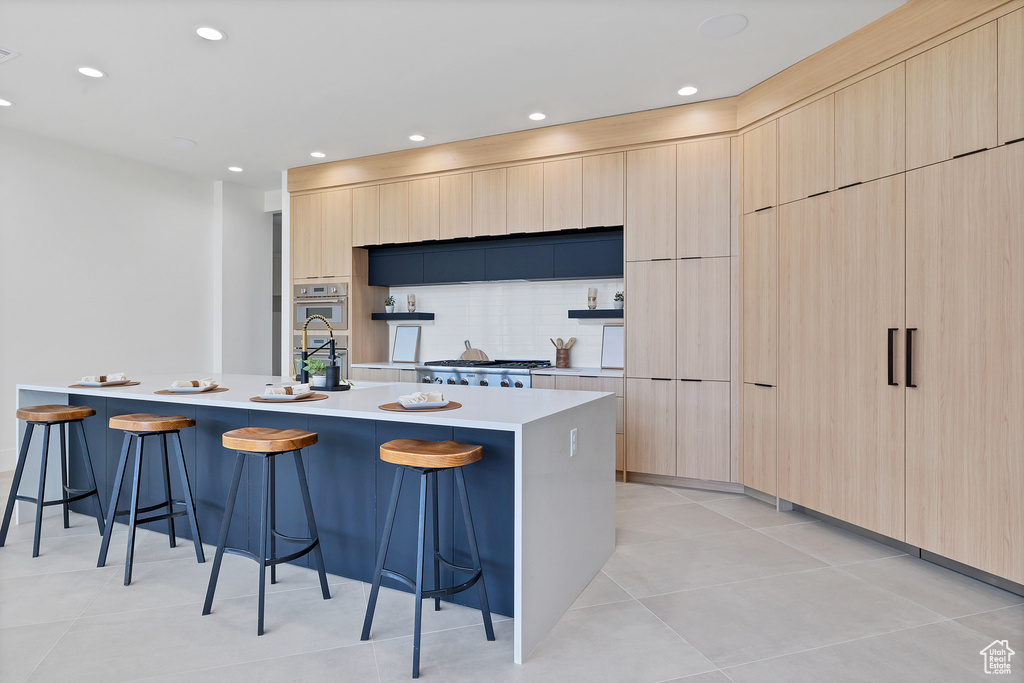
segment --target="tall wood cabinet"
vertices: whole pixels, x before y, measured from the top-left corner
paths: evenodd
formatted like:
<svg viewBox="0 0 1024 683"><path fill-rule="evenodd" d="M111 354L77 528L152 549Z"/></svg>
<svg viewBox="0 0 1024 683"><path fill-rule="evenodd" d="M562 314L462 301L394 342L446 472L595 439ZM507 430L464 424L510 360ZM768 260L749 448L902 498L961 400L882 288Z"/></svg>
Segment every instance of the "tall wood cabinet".
<svg viewBox="0 0 1024 683"><path fill-rule="evenodd" d="M347 277L351 275L352 235L351 190L342 189L318 193L292 196L291 201L290 236L291 240L291 278L300 280Z"/></svg>
<svg viewBox="0 0 1024 683"><path fill-rule="evenodd" d="M906 84L905 65L901 63L835 92L835 185L840 188L902 172L906 167L905 127L906 123Z"/></svg>
<svg viewBox="0 0 1024 683"><path fill-rule="evenodd" d="M473 236L492 235L502 235L507 233L507 172L505 168L474 172L472 182L472 213L473 219L472 226Z"/></svg>
<svg viewBox="0 0 1024 683"><path fill-rule="evenodd" d="M781 204L834 190L834 136L835 124L834 95L829 95L778 118L778 200Z"/></svg>
<svg viewBox="0 0 1024 683"><path fill-rule="evenodd" d="M539 232L544 229L545 188L545 164L538 163L509 167L506 171L507 186L506 205L506 229L509 234Z"/></svg>
<svg viewBox="0 0 1024 683"><path fill-rule="evenodd" d="M773 120L748 131L742 135L742 211L745 214L778 205L777 182L778 144L778 120Z"/></svg>
<svg viewBox="0 0 1024 683"><path fill-rule="evenodd" d="M999 100L998 111L998 142L1002 144L1024 138L1024 8L998 19L998 76L997 87Z"/></svg>
<svg viewBox="0 0 1024 683"><path fill-rule="evenodd" d="M439 185L439 240L451 239L472 236L472 224L473 214L472 205L473 197L471 172L452 175L442 176L438 179Z"/></svg>
<svg viewBox="0 0 1024 683"><path fill-rule="evenodd" d="M583 157L582 161L583 203L583 224L588 227L624 225L625 217L625 155L621 152Z"/></svg>
<svg viewBox="0 0 1024 683"><path fill-rule="evenodd" d="M581 158L574 158L543 163L543 230L548 231L585 227L583 220L583 164Z"/></svg>
<svg viewBox="0 0 1024 683"><path fill-rule="evenodd" d="M626 227L625 252L627 261L636 261L660 258L674 258L676 251L676 145L671 145L631 151L626 153Z"/></svg>
<svg viewBox="0 0 1024 683"><path fill-rule="evenodd" d="M676 257L680 258L729 256L731 243L732 185L731 142L728 137L680 144L676 147L677 175Z"/></svg>

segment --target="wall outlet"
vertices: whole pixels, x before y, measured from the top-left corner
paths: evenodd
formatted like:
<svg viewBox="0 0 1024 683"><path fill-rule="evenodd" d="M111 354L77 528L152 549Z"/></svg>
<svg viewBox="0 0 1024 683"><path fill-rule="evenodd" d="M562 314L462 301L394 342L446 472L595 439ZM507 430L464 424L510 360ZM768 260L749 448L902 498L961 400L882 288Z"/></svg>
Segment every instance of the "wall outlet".
<svg viewBox="0 0 1024 683"><path fill-rule="evenodd" d="M578 446L577 433L577 428L573 428L570 432L570 457L574 457L577 453Z"/></svg>

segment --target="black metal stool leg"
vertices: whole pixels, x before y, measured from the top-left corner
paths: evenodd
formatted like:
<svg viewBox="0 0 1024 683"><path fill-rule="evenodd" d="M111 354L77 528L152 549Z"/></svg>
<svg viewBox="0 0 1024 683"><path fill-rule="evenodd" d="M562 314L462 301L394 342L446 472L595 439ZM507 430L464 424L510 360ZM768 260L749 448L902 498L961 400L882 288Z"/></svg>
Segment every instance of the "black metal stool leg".
<svg viewBox="0 0 1024 683"><path fill-rule="evenodd" d="M0 547L4 546L9 529L18 492L22 478L26 462L32 434L36 423L27 422L26 429L23 439L9 496L6 505L2 525L0 525Z"/></svg>
<svg viewBox="0 0 1024 683"><path fill-rule="evenodd" d="M384 531L376 564L361 637L364 641L369 638L375 607L379 591L383 569L394 524L399 497L404 476L404 468L397 467L391 497L385 520Z"/></svg>
<svg viewBox="0 0 1024 683"><path fill-rule="evenodd" d="M299 487L305 510L308 530L314 546L313 553L317 566L322 592L324 599L329 599L330 595L326 575L325 566L319 541L318 531L314 517L312 504L300 451L293 451L298 478Z"/></svg>
<svg viewBox="0 0 1024 683"><path fill-rule="evenodd" d="M272 558L276 557L276 461L273 456L267 455L266 457L269 462L270 472L270 485L268 507L269 505L269 539L270 553L268 557ZM276 570L276 564L271 564L271 576L270 580L271 584L275 584L277 579Z"/></svg>
<svg viewBox="0 0 1024 683"><path fill-rule="evenodd" d="M83 451L85 462L85 473L88 478L88 483L92 491L95 499L96 511L96 518L100 534L104 534L104 524L103 520L104 514L102 509L101 500L97 485L93 466L85 434L83 422L79 420L75 423L79 428L79 435Z"/></svg>
<svg viewBox="0 0 1024 683"><path fill-rule="evenodd" d="M245 453L237 452L236 462L225 505L225 510L218 539L212 570L202 613L207 616L210 612L229 531L232 516L243 468Z"/></svg>
<svg viewBox="0 0 1024 683"><path fill-rule="evenodd" d="M174 457L177 464L183 495L183 499L191 529L198 563L203 563L205 559L195 511L194 500L188 480L179 433L174 431L175 438L172 442L174 449Z"/></svg>
<svg viewBox="0 0 1024 683"><path fill-rule="evenodd" d="M36 507L34 536L32 557L34 558L38 556L42 518L45 487L45 479L47 466L50 431L50 423L44 424L44 439L40 469Z"/></svg>
<svg viewBox="0 0 1024 683"><path fill-rule="evenodd" d="M124 585L130 585L132 573L137 519L138 515L144 437L136 434L135 464L131 500L129 512L128 537L124 581Z"/></svg>
<svg viewBox="0 0 1024 683"><path fill-rule="evenodd" d="M481 559L479 553L476 536L471 514L467 489L462 468L456 467L454 474L462 505L464 520L466 528L473 567L480 571L480 576L477 584L481 608L487 640L491 641L495 639L484 582Z"/></svg>
<svg viewBox="0 0 1024 683"><path fill-rule="evenodd" d="M69 514L69 504L67 500L67 492L70 487L68 471L66 430L70 429L67 422L58 424L58 430L60 434L61 460L62 502L63 528L67 529L70 527Z"/></svg>
<svg viewBox="0 0 1024 683"><path fill-rule="evenodd" d="M433 559L434 581L434 590L440 589L440 558L439 535L438 492L438 484L437 480L438 472L434 471L430 475L432 490L433 535ZM440 611L440 596L435 596L434 601L434 611Z"/></svg>
<svg viewBox="0 0 1024 683"><path fill-rule="evenodd" d="M415 579L415 611L412 678L418 678L420 653L423 581L423 569L425 549L425 519L427 511L427 479L429 475L425 472L421 472L420 477L419 515L418 528L417 561Z"/></svg>
<svg viewBox="0 0 1024 683"><path fill-rule="evenodd" d="M268 524L270 475L270 461L273 456L264 454L262 471L261 500L260 508L261 512L259 552L259 583L258 606L258 635L262 635L264 631L264 616L267 555L267 543L269 528Z"/></svg>
<svg viewBox="0 0 1024 683"><path fill-rule="evenodd" d="M123 443L115 477L102 540L98 559L97 567L104 567L115 519L117 505L129 454L131 434L125 433Z"/></svg>
<svg viewBox="0 0 1024 683"><path fill-rule="evenodd" d="M163 479L166 504L168 514L173 512L173 505L171 493L167 453L167 433L161 433L161 455L163 474ZM169 547L173 548L176 547L176 539L173 516L166 519L169 539Z"/></svg>

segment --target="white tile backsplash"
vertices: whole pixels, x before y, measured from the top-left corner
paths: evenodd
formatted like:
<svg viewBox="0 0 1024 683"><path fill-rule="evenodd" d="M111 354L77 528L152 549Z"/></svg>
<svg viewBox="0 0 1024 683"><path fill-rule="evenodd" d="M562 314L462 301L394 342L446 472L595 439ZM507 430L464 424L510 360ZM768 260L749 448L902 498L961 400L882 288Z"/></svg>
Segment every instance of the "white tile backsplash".
<svg viewBox="0 0 1024 683"><path fill-rule="evenodd" d="M389 292L396 300L396 312L407 311L407 294L415 294L417 311L435 313L435 321L390 322L389 351L393 346L396 325L421 324L419 361L457 359L464 350L464 339L493 359L547 359L554 363L556 350L549 339L576 337L577 341L570 351L571 364L575 367L599 367L603 324L620 324L621 320L583 320L567 318L569 309L586 309L588 287L598 288L598 309L612 309L615 292L623 290L623 279L486 283L405 287L392 287Z"/></svg>

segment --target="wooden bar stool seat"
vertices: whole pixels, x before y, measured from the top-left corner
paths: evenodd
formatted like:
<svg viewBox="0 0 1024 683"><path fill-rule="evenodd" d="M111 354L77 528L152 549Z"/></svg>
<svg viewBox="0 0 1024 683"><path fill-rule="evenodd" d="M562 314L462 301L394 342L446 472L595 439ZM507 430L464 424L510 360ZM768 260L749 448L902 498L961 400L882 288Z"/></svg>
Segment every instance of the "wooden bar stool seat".
<svg viewBox="0 0 1024 683"><path fill-rule="evenodd" d="M484 582L482 567L462 466L481 460L483 447L451 441L436 442L411 439L400 439L381 444L380 459L398 466L395 477L363 626L361 641L369 638L376 603L382 578L386 577L397 580L415 592L415 606L412 678L418 678L420 653L422 600L433 598L435 611L440 610L440 600L477 586L486 638L489 642L495 639ZM404 476L407 470L419 473L419 507L417 561L414 579L384 566L386 561ZM439 529L437 472L452 469L461 502L472 566L460 566L444 558L439 549ZM433 532L433 548L432 553L434 584L433 589L424 589L423 574L428 483L431 493ZM459 584L448 587L440 587L440 564L456 572L468 574L469 578Z"/></svg>
<svg viewBox="0 0 1024 683"><path fill-rule="evenodd" d="M108 422L109 428L125 432L108 510L106 526L101 545L97 566L105 566L114 521L117 516L128 516L128 538L124 580L126 586L131 583L136 528L138 524L166 520L170 548L176 547L174 517L188 516L197 560L200 564L205 561L192 493L186 469L179 430L194 427L196 420L179 415L167 416L148 414L127 414L111 417ZM145 439L159 436L164 501L143 507L139 505ZM117 506L130 455L132 439L135 439L133 481L130 508L118 511ZM168 440L169 436L182 490L182 499L174 499L171 493L168 460ZM150 513L159 510L164 512L139 518L140 514Z"/></svg>
<svg viewBox="0 0 1024 683"><path fill-rule="evenodd" d="M38 557L43 509L48 506L61 505L63 509L63 528L70 528L69 503L95 496L96 505L95 513L100 535L104 533L103 511L82 421L96 414L94 409L84 406L58 405L41 405L16 409L16 417L27 422L11 488L0 529L0 547L5 544L16 501L30 502L36 504L36 510L32 557ZM43 425L43 439L37 495L33 497L18 494L23 475L33 432L37 425ZM49 451L50 429L56 424L60 435L62 496L50 501L45 501L45 482ZM73 488L70 484L67 441L70 437L70 425L77 425L84 467L83 472L87 479L87 488Z"/></svg>
<svg viewBox="0 0 1024 683"><path fill-rule="evenodd" d="M224 552L250 558L259 564L258 614L258 635L264 634L264 622L266 567L271 567L271 583L276 583L276 566L312 553L316 562L323 598L330 599L325 568L306 477L301 456L301 449L316 444L318 434L297 429L281 429L250 427L226 431L221 438L224 448L235 450L237 454L202 615L210 614ZM227 546L227 538L246 456L262 458L262 468L260 518L260 537L258 555L245 548ZM307 523L308 537L289 536L276 531L276 470L275 455L292 453ZM297 550L282 556L276 554L278 540L299 545Z"/></svg>

